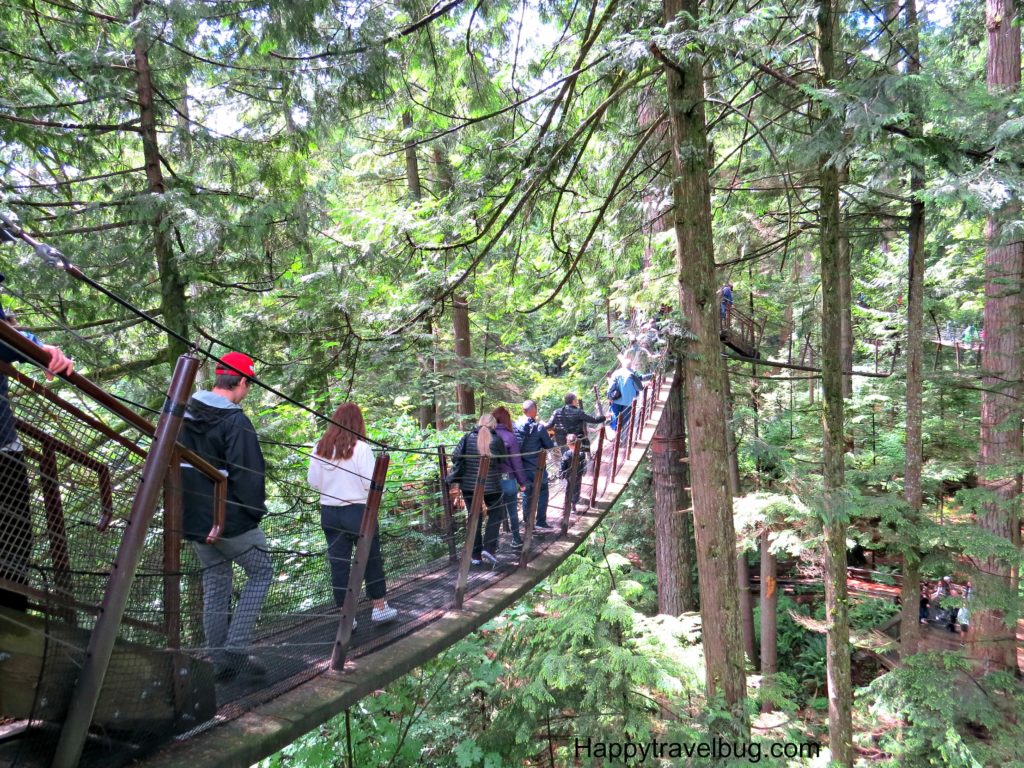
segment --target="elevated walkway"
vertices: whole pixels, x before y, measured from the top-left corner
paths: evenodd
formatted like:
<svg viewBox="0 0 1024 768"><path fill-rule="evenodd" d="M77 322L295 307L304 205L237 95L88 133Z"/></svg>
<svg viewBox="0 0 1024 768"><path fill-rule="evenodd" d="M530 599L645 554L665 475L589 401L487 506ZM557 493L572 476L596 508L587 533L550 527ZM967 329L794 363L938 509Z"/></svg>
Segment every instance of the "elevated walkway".
<svg viewBox="0 0 1024 768"><path fill-rule="evenodd" d="M530 514L522 553L500 546L495 567L470 566L468 525L481 511L460 509L440 481L447 471L446 446L380 447L367 515L379 520L390 602L399 618L382 626L373 623L368 599L335 608L316 498L303 481L308 456L294 455L292 465L268 465L268 514L264 521L274 578L247 653L260 666L219 681L203 633L203 572L182 535L179 465L187 460L214 480L214 506L223 505L224 483L217 470L178 446L161 444L161 431L189 389L170 399L156 427L76 373L59 395L7 365L13 409L18 414L29 490L23 511L26 524L0 520L0 545L15 555L16 570L0 573L0 589L23 600L27 608L0 609L0 768L70 765L111 767L138 760L147 765L248 766L457 642L540 582L584 541L628 484L653 435L671 383L658 374L644 387L620 441L602 425L592 437L593 459L586 468L574 462L567 481L557 478L558 456L545 457L551 491L548 512L551 531L534 530ZM83 724L84 749L70 759L60 750L81 697L97 697ZM100 663L92 649L100 635L108 636L112 655L94 683L81 670ZM0 340L30 357L40 351L7 326L0 325ZM565 502L564 485L579 477L585 504L578 510ZM365 562L355 550L348 594L359 596ZM140 516L139 503L147 486L152 491L148 515ZM153 482L152 465L166 461L167 477ZM224 520L222 510L210 535L217 537ZM120 590L126 600L119 614L114 595Z"/></svg>

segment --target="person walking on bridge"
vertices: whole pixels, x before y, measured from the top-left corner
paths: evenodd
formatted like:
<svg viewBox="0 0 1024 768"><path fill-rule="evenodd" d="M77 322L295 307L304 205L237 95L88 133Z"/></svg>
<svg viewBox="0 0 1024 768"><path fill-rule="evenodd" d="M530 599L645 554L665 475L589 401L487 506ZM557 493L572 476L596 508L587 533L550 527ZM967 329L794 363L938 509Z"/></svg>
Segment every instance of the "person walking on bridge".
<svg viewBox="0 0 1024 768"><path fill-rule="evenodd" d="M620 367L611 374L609 390L607 395L612 415L610 423L611 429L615 431L620 441L628 431L631 406L643 388L643 377L632 368L626 355L619 355Z"/></svg>
<svg viewBox="0 0 1024 768"><path fill-rule="evenodd" d="M471 562L476 565L486 560L491 566L497 563L497 548L502 518L505 511L502 498L500 465L507 453L504 442L496 432L497 422L493 414L485 414L480 417L477 426L463 436L452 454L452 471L447 478L450 488L461 488L468 515L471 510L482 456L489 456L491 460L484 484L484 504L487 510L486 533L482 534L483 524L478 525L471 555Z"/></svg>
<svg viewBox="0 0 1024 768"><path fill-rule="evenodd" d="M265 534L259 526L267 511L265 501L265 462L254 427L239 405L249 392L254 371L253 360L241 352L230 352L217 361L213 389L197 391L188 402L179 441L217 468L227 479L227 498L223 536L212 545L205 542L213 523L214 482L187 463L182 464L184 538L190 540L203 569L203 623L207 647L212 651L218 681L231 679L243 670L261 676L266 670L246 653L273 575ZM233 588L233 564L239 565L248 577L233 612L230 607Z"/></svg>
<svg viewBox="0 0 1024 768"><path fill-rule="evenodd" d="M320 493L321 526L325 534L334 601L338 608L342 608L347 593L354 547L357 543L367 504L375 462L372 451L366 441L365 423L359 406L354 403L342 403L334 412L324 434L316 445L307 474L308 484ZM397 610L389 606L385 600L387 589L378 529L374 527L364 577L367 596L374 602L370 620L376 623L391 621L397 617Z"/></svg>
<svg viewBox="0 0 1024 768"><path fill-rule="evenodd" d="M537 406L534 400L526 400L523 404L523 415L514 425L527 481L526 488L522 496L523 516L525 521L540 460L540 452L554 448L554 444L546 429L537 420ZM551 526L547 523L546 515L549 498L549 489L548 474L545 470L541 475L535 523L534 528L543 531L551 530Z"/></svg>
<svg viewBox="0 0 1024 768"><path fill-rule="evenodd" d="M506 458L498 464L501 475L501 486L505 508L505 516L508 520L512 538L512 546L520 549L523 545L520 530L518 511L519 494L525 490L527 483L527 477L520 454L519 444L514 432L511 415L506 407L500 406L491 411L496 420L496 434L502 439L506 453Z"/></svg>
<svg viewBox="0 0 1024 768"><path fill-rule="evenodd" d="M548 422L544 425L546 429L553 430L556 444L564 448L567 443L567 435L574 435L579 443L579 451L581 455L578 464L578 474L581 478L585 472L590 444L587 432L587 424L603 424L607 417L593 416L581 408L579 399L574 392L568 392L564 398L564 405L555 410ZM580 488L578 484L572 494L572 501L574 505L580 503Z"/></svg>

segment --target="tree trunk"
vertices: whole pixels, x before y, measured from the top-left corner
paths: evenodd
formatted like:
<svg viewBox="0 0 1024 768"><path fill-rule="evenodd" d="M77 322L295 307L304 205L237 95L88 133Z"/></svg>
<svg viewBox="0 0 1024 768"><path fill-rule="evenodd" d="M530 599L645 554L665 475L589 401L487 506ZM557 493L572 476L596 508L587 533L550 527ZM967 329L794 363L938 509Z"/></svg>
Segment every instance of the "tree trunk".
<svg viewBox="0 0 1024 768"><path fill-rule="evenodd" d="M166 325L179 337L168 334L168 363L188 350L186 342L189 324L185 282L181 275L174 253L168 225L161 206L157 205L152 221L152 233L161 291L161 312ZM144 164L149 193L162 196L167 189L162 172L154 98L154 89L148 56L149 44L144 20L138 20L144 3L140 0L135 0L132 7L132 21L139 25L134 42L134 50L137 94L140 113L140 134L142 139Z"/></svg>
<svg viewBox="0 0 1024 768"><path fill-rule="evenodd" d="M455 352L458 359L457 372L456 394L458 413L464 417L473 417L476 412L474 390L472 386L464 382L465 371L469 368L472 360L470 338L469 312L468 303L465 297L458 295L452 295L452 314L455 339Z"/></svg>
<svg viewBox="0 0 1024 768"><path fill-rule="evenodd" d="M676 238L678 278L681 308L692 335L685 358L687 431L690 443L690 466L701 593L702 636L706 665L706 689L709 697L721 697L733 714L731 728L736 738L750 738L745 704L746 690L736 568L736 549L731 497L728 484L728 456L725 425L727 417L724 365L719 342L719 311L714 266L702 60L696 51L679 60L667 63L665 67L672 141L673 178L673 225ZM666 24L678 19L687 27L700 16L698 0L664 0L663 10Z"/></svg>
<svg viewBox="0 0 1024 768"><path fill-rule="evenodd" d="M777 670L777 608L776 557L769 550L770 539L768 523L761 535L760 548L760 627L761 631L760 654L760 669L762 676L762 687L770 687ZM772 711L774 707L770 701L764 700L761 707L762 711Z"/></svg>
<svg viewBox="0 0 1024 768"><path fill-rule="evenodd" d="M675 364L675 374L664 410L651 445L651 460L654 488L654 508L657 585L659 613L675 616L697 608L697 594L693 578L693 570L696 559L693 530L688 467L685 461L686 452L685 435L683 370L681 362L677 357Z"/></svg>
<svg viewBox="0 0 1024 768"><path fill-rule="evenodd" d="M839 289L841 306L840 329L842 371L853 371L852 293L851 262L851 247L845 222L841 222L839 240ZM843 374L842 379L843 398L851 398L853 391L853 379L852 375ZM848 175L848 166L844 166L840 175L844 180Z"/></svg>
<svg viewBox="0 0 1024 768"><path fill-rule="evenodd" d="M923 419L923 367L924 349L923 322L925 206L920 196L925 186L924 169L916 163L912 168L910 182L912 198L908 225L909 247L907 362L906 385L906 447L904 484L909 527L916 531L923 504L922 479L923 449L922 429ZM903 660L917 652L920 630L919 612L920 574L919 553L914 542L904 548L901 590L900 654ZM907 74L913 76L920 73L916 0L907 0L905 38L907 55ZM923 125L920 99L915 95L912 106L911 130L915 136L921 137Z"/></svg>
<svg viewBox="0 0 1024 768"><path fill-rule="evenodd" d="M1020 547L1020 511L1022 439L1019 405L1022 389L1022 322L1021 279L1024 266L1024 244L1018 239L1009 239L1005 226L1019 217L1020 205L1015 199L990 216L986 228L984 336L979 473L981 487L993 497L984 504L980 525L983 529ZM976 584L979 609L973 612L970 636L971 656L982 662L987 670L1016 670L1015 611L983 607L990 600L1009 605L1017 593L1018 570L1008 561L990 557L980 566ZM988 39L987 80L990 92L1001 94L1018 90L1021 82L1021 35L1013 0L986 0Z"/></svg>
<svg viewBox="0 0 1024 768"><path fill-rule="evenodd" d="M416 151L416 146L414 142L408 141L405 144L406 176L410 197L415 202L419 202L422 197L418 158ZM403 112L402 116L403 128L407 130L411 128L413 124L411 114L407 112Z"/></svg>
<svg viewBox="0 0 1024 768"><path fill-rule="evenodd" d="M848 522L848 512L844 489L844 414L841 338L842 316L840 238L839 172L828 155L821 158L819 214L822 312L821 358L823 400L823 458L824 576L827 640L826 664L829 708L829 735L833 761L852 768L852 691L845 547ZM838 14L831 0L820 0L817 13L817 59L819 88L833 88ZM830 119L823 112L819 119Z"/></svg>
<svg viewBox="0 0 1024 768"><path fill-rule="evenodd" d="M417 204L422 198L422 192L418 159L415 143L407 141L405 145L406 178L410 199ZM419 395L421 400L417 410L420 429L427 429L436 425L436 399L434 393L434 385L430 383L427 391L421 391ZM423 373L424 381L433 382L436 364L433 352L434 337L432 320L429 316L424 319L424 331L426 340L430 347L430 353L418 355L420 367ZM402 118L403 129L408 130L412 127L413 121L410 112L403 112Z"/></svg>
<svg viewBox="0 0 1024 768"><path fill-rule="evenodd" d="M434 374L436 367L436 360L433 354L420 355L420 365L426 386L420 393L421 402L418 408L418 416L420 429L426 429L436 426L437 412L434 382ZM432 349L434 339L432 319L428 316L424 320L424 333Z"/></svg>
<svg viewBox="0 0 1024 768"><path fill-rule="evenodd" d="M750 571L746 552L738 551L736 555L736 567L740 616L744 650L751 667L758 667L758 657L754 625L754 602L750 588ZM737 448L734 431L732 427L732 400L730 379L726 368L725 386L726 404L728 418L726 424L726 442L728 453L728 469L729 489L731 498L736 498L741 494L741 490Z"/></svg>

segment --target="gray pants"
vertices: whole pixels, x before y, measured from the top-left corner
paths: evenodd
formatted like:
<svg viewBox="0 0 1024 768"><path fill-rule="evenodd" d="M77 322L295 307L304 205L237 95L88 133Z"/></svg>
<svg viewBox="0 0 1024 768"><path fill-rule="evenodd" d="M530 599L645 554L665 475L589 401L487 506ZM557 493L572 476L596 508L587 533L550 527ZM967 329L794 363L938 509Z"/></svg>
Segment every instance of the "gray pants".
<svg viewBox="0 0 1024 768"><path fill-rule="evenodd" d="M258 527L232 538L225 538L212 545L196 542L191 542L203 569L204 608L203 621L207 647L218 653L225 650L232 653L245 653L250 643L255 624L272 581L273 572L265 535ZM247 578L232 616L231 607L233 572L232 563L237 563L245 573Z"/></svg>

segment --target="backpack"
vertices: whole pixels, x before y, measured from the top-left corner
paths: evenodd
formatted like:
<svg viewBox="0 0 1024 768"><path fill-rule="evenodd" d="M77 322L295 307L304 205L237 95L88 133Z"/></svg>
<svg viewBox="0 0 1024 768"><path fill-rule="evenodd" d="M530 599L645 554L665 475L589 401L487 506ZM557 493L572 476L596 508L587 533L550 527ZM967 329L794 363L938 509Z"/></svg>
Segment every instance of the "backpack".
<svg viewBox="0 0 1024 768"><path fill-rule="evenodd" d="M618 381L612 382L612 384L607 393L607 398L612 401L616 401L623 395L619 386Z"/></svg>

